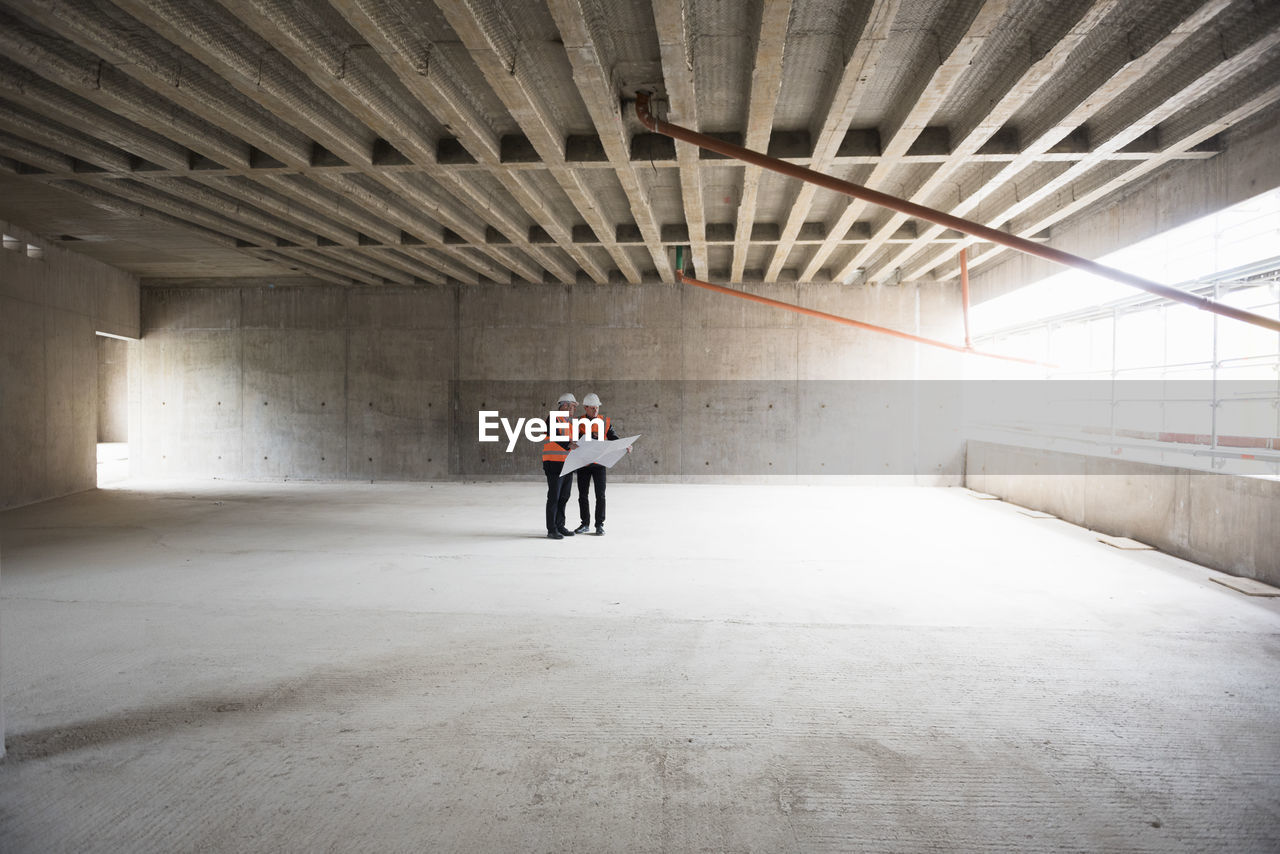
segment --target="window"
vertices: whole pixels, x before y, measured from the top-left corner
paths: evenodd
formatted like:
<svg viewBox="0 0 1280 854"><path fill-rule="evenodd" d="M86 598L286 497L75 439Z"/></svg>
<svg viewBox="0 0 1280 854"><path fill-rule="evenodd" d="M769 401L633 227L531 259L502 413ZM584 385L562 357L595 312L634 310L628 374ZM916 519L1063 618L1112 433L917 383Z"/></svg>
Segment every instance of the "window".
<svg viewBox="0 0 1280 854"><path fill-rule="evenodd" d="M1081 407L1069 418L1041 424L1043 435L1099 432L1099 409L1107 409L1104 434L1094 440L1111 455L1240 473L1280 475L1280 333L1224 318L1070 269L975 307L971 313L976 346L1050 362L1049 379L1080 383L1066 397L1091 400L1088 417ZM1280 317L1280 190L1275 190L1107 255L1102 263L1266 316Z"/></svg>

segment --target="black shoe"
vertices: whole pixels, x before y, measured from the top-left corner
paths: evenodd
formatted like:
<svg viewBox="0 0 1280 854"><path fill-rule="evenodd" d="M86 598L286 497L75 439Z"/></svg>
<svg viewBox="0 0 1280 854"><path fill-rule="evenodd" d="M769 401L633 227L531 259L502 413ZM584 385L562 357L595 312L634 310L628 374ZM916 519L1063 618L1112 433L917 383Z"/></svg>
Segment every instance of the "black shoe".
<svg viewBox="0 0 1280 854"><path fill-rule="evenodd" d="M603 536L605 532L604 533L603 525L597 525L594 533L598 536Z"/></svg>
<svg viewBox="0 0 1280 854"><path fill-rule="evenodd" d="M589 526L587 523L583 523L572 532L575 534L586 534L589 530Z"/></svg>
<svg viewBox="0 0 1280 854"><path fill-rule="evenodd" d="M563 535L557 531L548 531L547 538L557 540L563 539Z"/></svg>
<svg viewBox="0 0 1280 854"><path fill-rule="evenodd" d="M574 536L574 532L569 531L567 528L559 528L558 533L563 537L569 537Z"/></svg>

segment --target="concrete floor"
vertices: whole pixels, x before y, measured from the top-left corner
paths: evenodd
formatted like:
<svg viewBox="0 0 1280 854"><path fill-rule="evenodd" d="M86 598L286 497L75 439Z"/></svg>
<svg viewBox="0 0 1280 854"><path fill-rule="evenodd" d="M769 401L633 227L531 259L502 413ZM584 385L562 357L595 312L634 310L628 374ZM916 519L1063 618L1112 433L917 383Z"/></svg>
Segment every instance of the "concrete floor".
<svg viewBox="0 0 1280 854"><path fill-rule="evenodd" d="M0 850L15 851L978 851L1280 851L1280 601L1248 598L1209 581L1212 571L1156 552L1121 552L1058 520L1037 520L960 490L614 484L607 537L541 538L541 484L131 484L3 513L2 673L9 755L0 765Z"/></svg>

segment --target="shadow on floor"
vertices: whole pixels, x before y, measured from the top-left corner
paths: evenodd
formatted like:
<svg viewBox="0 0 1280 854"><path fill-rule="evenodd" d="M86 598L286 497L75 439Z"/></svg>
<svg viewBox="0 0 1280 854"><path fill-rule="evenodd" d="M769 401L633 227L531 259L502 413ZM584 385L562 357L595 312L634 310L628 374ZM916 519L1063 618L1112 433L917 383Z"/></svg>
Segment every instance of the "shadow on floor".
<svg viewBox="0 0 1280 854"><path fill-rule="evenodd" d="M97 748L134 739L153 739L180 730L203 726L236 716L291 711L344 695L369 693L380 686L400 682L410 673L423 674L424 660L411 656L398 658L396 665L385 664L376 668L352 668L348 666L331 670L319 670L299 678L283 680L265 690L249 689L237 695L184 699L137 709L124 710L116 714L80 722L5 735L6 754L0 765L12 765L44 759L79 750Z"/></svg>

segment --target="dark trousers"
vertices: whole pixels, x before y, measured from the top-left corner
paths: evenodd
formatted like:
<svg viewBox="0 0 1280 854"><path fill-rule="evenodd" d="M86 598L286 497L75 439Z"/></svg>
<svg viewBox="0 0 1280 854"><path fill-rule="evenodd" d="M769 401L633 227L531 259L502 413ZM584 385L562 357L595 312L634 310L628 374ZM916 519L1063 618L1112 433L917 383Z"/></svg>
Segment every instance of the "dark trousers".
<svg viewBox="0 0 1280 854"><path fill-rule="evenodd" d="M572 474L561 476L564 461L548 461L544 460L542 464L547 481L546 526L548 533L565 527L566 507L572 492Z"/></svg>
<svg viewBox="0 0 1280 854"><path fill-rule="evenodd" d="M597 464L593 464L582 468L577 471L577 476L579 491L579 505L581 524L587 526L590 522L590 504L588 492L589 485L594 481L596 498L595 509L595 525L600 528L605 520L606 501L605 496L607 467Z"/></svg>

